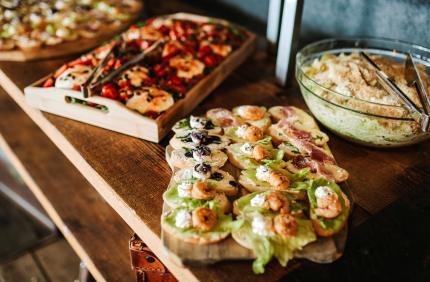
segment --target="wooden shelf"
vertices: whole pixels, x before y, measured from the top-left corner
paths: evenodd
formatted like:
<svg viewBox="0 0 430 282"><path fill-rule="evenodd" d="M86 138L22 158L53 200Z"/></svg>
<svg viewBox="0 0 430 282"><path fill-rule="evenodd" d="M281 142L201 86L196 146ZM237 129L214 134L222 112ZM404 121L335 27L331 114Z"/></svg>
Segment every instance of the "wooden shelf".
<svg viewBox="0 0 430 282"><path fill-rule="evenodd" d="M170 169L164 159L164 144L156 144L38 111L28 106L25 102L22 89L52 71L70 59L28 63L27 64L7 62L0 62L0 82L16 102L35 123L40 127L71 162L124 220L148 245L177 278L186 281L277 281L298 264L292 263L290 269L284 269L275 262L270 264L265 275L253 275L251 268L251 263L247 261L218 263L214 266L192 266L182 268L172 263L165 255L160 239L160 217L162 209L162 194L166 188L171 175ZM351 220L352 232L356 226L362 223L415 188L426 187L425 179L430 177L430 142L400 149L386 150L378 150L357 146L330 134L330 146L339 164L349 171L351 176L349 184L354 195L355 207ZM286 89L279 88L273 81L274 60L266 57L264 50L260 49L255 56L236 71L195 110L193 114L200 114L211 108L220 106L229 108L242 104L255 104L268 106L288 104L306 108L297 86ZM42 158L59 174L45 174L46 178L39 181L60 181L62 189L69 186L58 178L53 179L52 175L62 175L54 165L56 156L52 162L47 156ZM95 197L94 190L74 190L74 195L84 198ZM109 234L116 224L112 223L100 232ZM26 163L28 156L23 155L22 163ZM67 173L77 174L70 167ZM90 184L86 182L80 184L86 187ZM76 216L71 211L68 216Z"/></svg>
<svg viewBox="0 0 430 282"><path fill-rule="evenodd" d="M117 213L112 209L37 126L0 87L0 110L1 114L0 125L0 146L48 214L72 247L89 269L93 276L99 281L118 281L122 280L131 281L135 278L130 266L128 248L128 239L132 233L130 229Z"/></svg>

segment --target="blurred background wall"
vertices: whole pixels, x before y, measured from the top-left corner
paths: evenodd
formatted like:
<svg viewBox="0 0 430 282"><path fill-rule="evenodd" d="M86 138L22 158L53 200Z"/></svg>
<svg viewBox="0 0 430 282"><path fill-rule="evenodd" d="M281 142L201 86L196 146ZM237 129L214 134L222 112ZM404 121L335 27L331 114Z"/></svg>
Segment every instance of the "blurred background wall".
<svg viewBox="0 0 430 282"><path fill-rule="evenodd" d="M365 36L382 37L398 39L430 47L430 0L304 0L305 4L303 14L301 30L301 45L317 39L330 37L349 36ZM266 23L269 0L215 0L251 16L262 23Z"/></svg>

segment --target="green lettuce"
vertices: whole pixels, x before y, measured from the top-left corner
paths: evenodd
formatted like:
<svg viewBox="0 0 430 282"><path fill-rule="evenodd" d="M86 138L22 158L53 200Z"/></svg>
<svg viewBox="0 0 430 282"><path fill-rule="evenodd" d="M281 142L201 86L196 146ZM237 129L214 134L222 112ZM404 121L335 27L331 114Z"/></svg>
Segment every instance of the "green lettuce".
<svg viewBox="0 0 430 282"><path fill-rule="evenodd" d="M179 237L183 238L197 236L215 236L228 234L232 232L240 229L243 223L243 219L234 220L231 214L226 215L222 214L218 214L217 223L213 229L209 231L204 231L196 229L192 227L186 228L180 228L176 226L176 216L179 211L184 210L190 211L191 213L192 209L185 207L179 207L174 209L168 214L164 216L162 220L173 229L178 236Z"/></svg>
<svg viewBox="0 0 430 282"><path fill-rule="evenodd" d="M289 261L294 257L294 252L300 250L309 243L316 240L316 236L313 229L311 221L304 219L297 219L297 234L293 237L285 237L277 235L262 236L254 233L252 229L251 221L252 219L252 214L244 215L244 222L239 230L234 231L236 237L240 238L248 243L252 249L256 257L252 266L254 273L259 274L264 273L266 264L274 257L276 257L281 265L285 267Z"/></svg>
<svg viewBox="0 0 430 282"><path fill-rule="evenodd" d="M213 200L209 201L205 200L201 200L190 198L185 198L179 197L177 187L178 187L180 183L176 183L170 187L163 195L163 199L168 203L175 206L182 206L187 207L193 209L199 207L207 207L211 208L215 206L215 201Z"/></svg>
<svg viewBox="0 0 430 282"><path fill-rule="evenodd" d="M252 207L250 203L253 198L259 194L266 195L273 191L266 191L262 192L254 192L250 194L241 197L234 202L235 209L242 213L249 213L258 212L261 214L265 214L272 213L271 211L263 207L253 206ZM290 210L294 212L303 211L307 209L306 205L296 200L294 195L287 192L280 192L289 199L290 205Z"/></svg>
<svg viewBox="0 0 430 282"><path fill-rule="evenodd" d="M317 204L316 200L315 191L318 187L323 186L328 186L337 194L342 207L342 211L337 217L330 219L325 218L318 216L311 212L311 218L320 222L323 229L330 230L339 230L342 226L349 215L349 211L346 207L345 201L342 195L342 191L340 187L335 183L321 178L316 180L309 180L310 186L308 190L308 196L311 208L311 210L317 208Z"/></svg>

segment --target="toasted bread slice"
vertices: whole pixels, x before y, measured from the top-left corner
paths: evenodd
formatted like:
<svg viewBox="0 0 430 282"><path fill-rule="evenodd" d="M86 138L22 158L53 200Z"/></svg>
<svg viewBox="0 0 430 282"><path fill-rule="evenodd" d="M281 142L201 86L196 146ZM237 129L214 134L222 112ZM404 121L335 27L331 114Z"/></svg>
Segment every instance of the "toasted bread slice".
<svg viewBox="0 0 430 282"><path fill-rule="evenodd" d="M236 184L234 177L227 172L216 168L212 170L211 177L205 180L212 187L219 192L224 192L228 196L235 196L238 192L237 182ZM178 183L184 181L191 180L193 173L193 168L188 167L179 170L174 174L173 178L174 182Z"/></svg>
<svg viewBox="0 0 430 282"><path fill-rule="evenodd" d="M192 150L181 148L182 149L172 150L170 157L170 161L173 166L177 168L181 168L192 167L202 161L194 158ZM211 150L211 156L203 161L213 167L222 167L226 162L228 158L226 154L218 149Z"/></svg>
<svg viewBox="0 0 430 282"><path fill-rule="evenodd" d="M203 140L202 142L198 143L193 142L192 138L188 135L192 134L190 133L184 136L180 136L176 134L173 136L169 143L174 149L189 148L194 148L200 145L204 145L209 147L211 149L222 149L230 143L228 142L230 142L228 138L224 136L212 134L209 134L209 138L206 139L208 140Z"/></svg>

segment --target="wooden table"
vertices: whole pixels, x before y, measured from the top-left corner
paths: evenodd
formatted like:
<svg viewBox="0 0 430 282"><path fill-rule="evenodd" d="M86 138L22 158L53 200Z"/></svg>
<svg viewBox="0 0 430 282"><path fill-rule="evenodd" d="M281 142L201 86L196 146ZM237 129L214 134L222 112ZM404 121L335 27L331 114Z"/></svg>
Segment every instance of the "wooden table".
<svg viewBox="0 0 430 282"><path fill-rule="evenodd" d="M164 146L169 137L160 144L155 144L38 111L27 106L21 89L52 71L68 59L26 63L0 63L0 82L10 95L34 122L40 127L90 183L125 221L149 246L178 278L185 281L278 281L290 270L297 267L299 263L292 263L290 269L283 269L276 263L271 263L264 275L256 276L251 272L251 262L224 262L211 266L193 266L182 268L175 265L165 256L159 236L162 195L171 176L170 170L164 159ZM357 280L354 278L398 277L396 270L410 269L407 278L423 275L429 277L425 271L430 266L428 243L423 238L430 235L428 225L422 223L430 214L429 184L430 174L430 142L395 150L377 150L354 145L330 134L330 146L339 164L351 173L349 184L354 195L355 207L351 220L352 234L347 246L345 257L330 266L301 262L302 267L288 275L288 279L312 280L317 275L323 280ZM266 55L263 47L230 77L193 112L200 114L211 108L221 106L229 108L242 104L256 104L268 106L290 104L306 108L296 85L286 90L276 86L273 78L274 60ZM421 250L415 246L419 242L426 247L413 260L416 265L402 264L403 268L392 267L408 257L408 246L413 246L414 255ZM89 189L75 192L86 198ZM411 243L400 250L396 247L406 241ZM378 262L376 268L369 264L372 260ZM415 223L403 230L403 224ZM420 200L420 206L414 207L415 200ZM410 213L410 217L403 215L402 210ZM393 240L385 243L384 236ZM381 274L381 268L387 272ZM415 231L420 233L415 237Z"/></svg>
<svg viewBox="0 0 430 282"><path fill-rule="evenodd" d="M112 209L77 170L73 166L38 127L11 98L0 87L0 146L37 199L92 274L99 281L131 281L135 278L130 266L128 248L128 240L131 235L132 231L116 212ZM58 256L65 255L59 252Z"/></svg>

